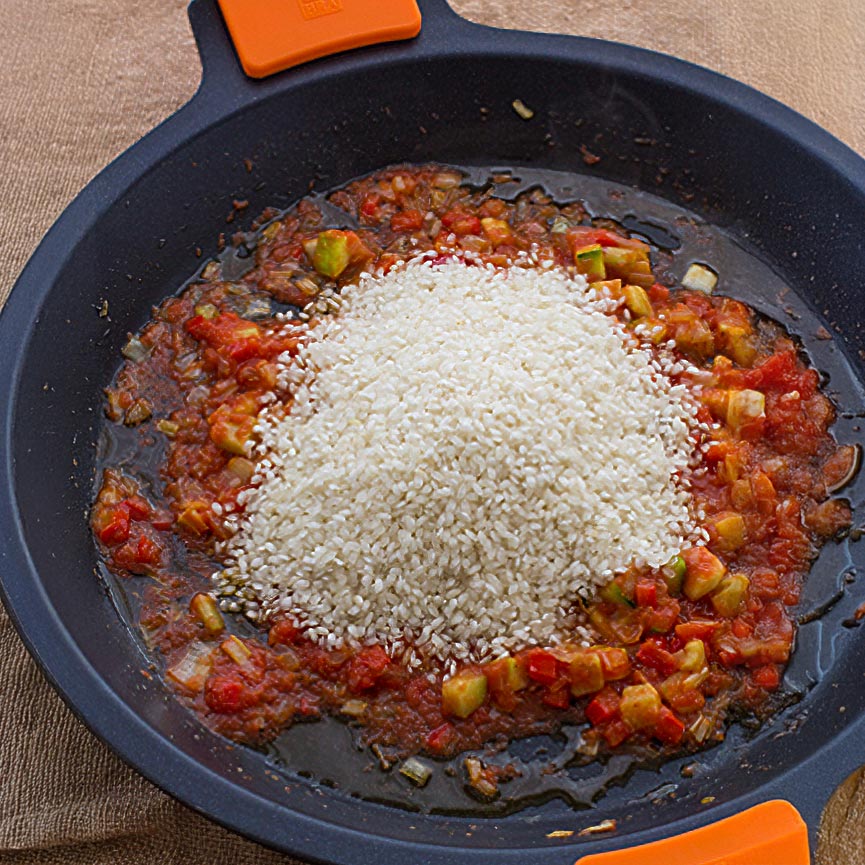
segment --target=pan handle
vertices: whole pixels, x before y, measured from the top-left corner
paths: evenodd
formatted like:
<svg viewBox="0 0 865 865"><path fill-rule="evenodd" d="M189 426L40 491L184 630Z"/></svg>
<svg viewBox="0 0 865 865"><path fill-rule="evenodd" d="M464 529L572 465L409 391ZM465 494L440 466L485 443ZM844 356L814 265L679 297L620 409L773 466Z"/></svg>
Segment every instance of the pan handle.
<svg viewBox="0 0 865 865"><path fill-rule="evenodd" d="M576 865L810 865L807 827L796 809L787 801L775 800L760 804L726 819L674 837L628 849L586 856L578 860Z"/></svg>
<svg viewBox="0 0 865 865"><path fill-rule="evenodd" d="M212 0L193 0L188 10L205 70L205 78L215 55L221 55L220 66L231 51L215 50L214 42L224 43L225 28L244 71L250 78L262 78L315 59L369 45L409 39L418 35L421 27L421 11L416 0L284 0L217 0L221 16L216 14ZM425 0L424 7L433 7L430 13L447 12L456 17L443 0ZM223 32L217 35L214 24Z"/></svg>

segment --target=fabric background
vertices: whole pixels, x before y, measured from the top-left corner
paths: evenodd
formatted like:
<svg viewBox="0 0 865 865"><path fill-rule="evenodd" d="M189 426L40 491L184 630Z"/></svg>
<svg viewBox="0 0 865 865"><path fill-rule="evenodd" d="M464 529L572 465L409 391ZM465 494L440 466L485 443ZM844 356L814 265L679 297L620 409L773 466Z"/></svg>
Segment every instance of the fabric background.
<svg viewBox="0 0 865 865"><path fill-rule="evenodd" d="M0 0L2 50L0 54L0 302L7 296L17 274L42 235L74 195L105 164L187 100L197 87L200 68L184 10L185 0L30 0ZM57 865L189 863L261 865L293 861L231 834L187 810L123 765L77 721L45 682L0 609L0 861L14 865ZM747 82L804 113L865 155L865 87L860 83L865 66L865 16L856 0L669 0L451 0L457 11L476 21L506 27L574 33L624 41L678 55ZM865 865L865 781L858 771L839 790L827 811L818 862Z"/></svg>

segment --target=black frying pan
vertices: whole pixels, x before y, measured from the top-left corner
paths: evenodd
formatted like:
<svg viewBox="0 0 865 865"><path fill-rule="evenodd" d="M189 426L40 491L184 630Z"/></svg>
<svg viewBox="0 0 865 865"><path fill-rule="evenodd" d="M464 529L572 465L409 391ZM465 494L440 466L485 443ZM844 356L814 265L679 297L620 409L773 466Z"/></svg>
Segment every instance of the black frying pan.
<svg viewBox="0 0 865 865"><path fill-rule="evenodd" d="M250 219L268 205L285 208L314 186L325 189L389 163L435 161L464 165L541 167L582 173L654 191L719 226L760 256L837 336L828 353L847 360L861 380L865 350L861 304L865 289L865 162L815 125L742 84L658 54L593 40L492 30L459 20L441 0L421 0L424 24L418 39L358 50L257 81L241 72L214 0L194 0L189 11L203 60L204 82L191 102L101 173L64 212L28 263L0 317L0 436L0 518L4 527L0 563L4 601L24 640L52 682L91 729L148 778L204 814L259 841L307 858L339 863L570 863L583 856L674 836L779 797L794 804L814 836L822 809L834 787L865 759L865 633L848 626L857 603L855 578L865 547L850 541L818 560L807 591L813 604L832 595L842 572L853 576L829 611L800 630L800 647L792 666L804 698L765 732L717 748L687 784L669 770L610 791L596 811L574 812L557 802L493 820L415 814L363 801L272 770L258 751L227 747L173 700L159 681L140 676L144 660L94 571L96 554L87 525L102 386L110 377L126 335L147 320L150 307L198 268L197 245L211 255L233 198L248 198ZM615 834L583 837L550 834L596 823L605 817L618 820ZM864 403L858 386L849 386L837 399L854 414ZM517 97L536 111L530 123L520 118L510 105ZM679 786L676 797L647 794L673 779ZM858 506L865 486L860 479L848 493ZM93 310L109 299L110 324ZM586 166L581 146L602 158ZM858 433L856 418L847 417L847 432ZM765 837L779 827L766 818Z"/></svg>

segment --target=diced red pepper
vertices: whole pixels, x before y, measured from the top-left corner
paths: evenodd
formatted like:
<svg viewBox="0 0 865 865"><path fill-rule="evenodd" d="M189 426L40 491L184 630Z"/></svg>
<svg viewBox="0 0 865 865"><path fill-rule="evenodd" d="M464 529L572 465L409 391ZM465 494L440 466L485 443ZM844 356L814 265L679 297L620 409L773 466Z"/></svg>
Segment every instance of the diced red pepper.
<svg viewBox="0 0 865 865"><path fill-rule="evenodd" d="M614 719L600 729L601 734L611 748L617 747L631 735L631 729L620 719Z"/></svg>
<svg viewBox="0 0 865 865"><path fill-rule="evenodd" d="M631 663L626 650L615 647L603 647L595 650L600 657L601 665L605 681L611 681L623 679L631 672Z"/></svg>
<svg viewBox="0 0 865 865"><path fill-rule="evenodd" d="M655 737L665 743L674 745L679 743L683 737L685 729L685 725L667 706L662 706L658 720L655 726L654 733Z"/></svg>
<svg viewBox="0 0 865 865"><path fill-rule="evenodd" d="M480 218L457 209L446 212L441 218L442 224L447 230L458 235L480 235L482 231L482 226Z"/></svg>
<svg viewBox="0 0 865 865"><path fill-rule="evenodd" d="M678 669L678 665L672 653L663 648L654 640L649 639L642 644L635 657L642 664L656 670L664 676L669 676Z"/></svg>
<svg viewBox="0 0 865 865"><path fill-rule="evenodd" d="M426 741L427 748L432 752L438 754L444 753L449 749L455 738L456 731L453 725L449 722L445 722L431 731L427 736Z"/></svg>
<svg viewBox="0 0 865 865"><path fill-rule="evenodd" d="M615 718L618 712L620 701L619 695L610 687L605 687L602 691L597 694L589 703L586 708L585 713L588 720L596 727L606 723Z"/></svg>
<svg viewBox="0 0 865 865"><path fill-rule="evenodd" d="M690 640L697 639L705 641L709 640L721 623L712 621L695 620L676 625L675 630L676 635L686 642Z"/></svg>
<svg viewBox="0 0 865 865"><path fill-rule="evenodd" d="M553 685L559 677L557 660L550 652L541 648L532 648L527 654L527 671L529 678L547 686Z"/></svg>
<svg viewBox="0 0 865 865"><path fill-rule="evenodd" d="M653 582L644 580L640 580L636 583L635 592L635 599L638 606L654 608L657 604L657 585Z"/></svg>
<svg viewBox="0 0 865 865"><path fill-rule="evenodd" d="M617 247L633 249L648 249L647 245L641 241L625 237L603 228L595 228L591 226L575 226L567 229L566 236L572 249L580 248L590 245L599 244L604 247Z"/></svg>

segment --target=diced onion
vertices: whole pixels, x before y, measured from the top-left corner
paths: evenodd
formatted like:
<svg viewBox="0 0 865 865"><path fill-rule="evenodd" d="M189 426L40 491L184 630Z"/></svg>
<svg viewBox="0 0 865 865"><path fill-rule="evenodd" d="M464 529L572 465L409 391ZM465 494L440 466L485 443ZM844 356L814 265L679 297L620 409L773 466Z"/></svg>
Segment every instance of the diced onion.
<svg viewBox="0 0 865 865"><path fill-rule="evenodd" d="M250 649L239 639L233 635L221 643L220 647L223 652L239 665L243 665L247 662L251 655Z"/></svg>
<svg viewBox="0 0 865 865"><path fill-rule="evenodd" d="M686 288L691 290L698 291L708 294L712 294L718 282L718 277L716 273L704 265L694 263L689 267L682 281L682 285Z"/></svg>
<svg viewBox="0 0 865 865"><path fill-rule="evenodd" d="M204 643L196 642L191 644L185 656L176 664L167 670L167 676L176 682L192 691L198 692L203 688L212 664L212 647Z"/></svg>
<svg viewBox="0 0 865 865"><path fill-rule="evenodd" d="M149 356L149 351L140 340L138 337L132 336L120 351L125 357L134 362L138 362L143 360Z"/></svg>
<svg viewBox="0 0 865 865"><path fill-rule="evenodd" d="M416 785L420 787L425 786L432 774L432 769L417 759L412 757L406 760L400 767L399 771Z"/></svg>
<svg viewBox="0 0 865 865"><path fill-rule="evenodd" d="M701 744L705 741L711 732L713 724L706 716L702 715L689 727L689 731L695 740Z"/></svg>
<svg viewBox="0 0 865 865"><path fill-rule="evenodd" d="M368 706L368 703L364 701L356 699L349 699L344 702L340 710L342 714L357 718L362 716L365 712Z"/></svg>
<svg viewBox="0 0 865 865"><path fill-rule="evenodd" d="M535 112L519 99L515 99L512 103L512 106L515 112L524 120L529 120L533 118Z"/></svg>
<svg viewBox="0 0 865 865"><path fill-rule="evenodd" d="M834 483L827 485L827 490L830 494L839 490L848 484L856 474L859 469L861 461L861 447L857 444L843 446L843 452L850 452L850 459L849 468L841 478Z"/></svg>

